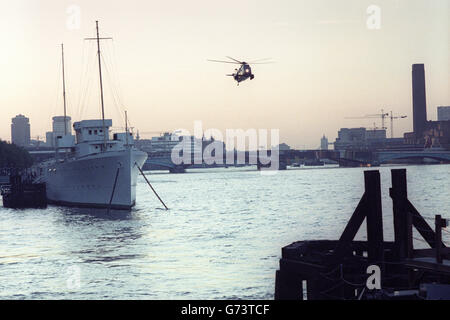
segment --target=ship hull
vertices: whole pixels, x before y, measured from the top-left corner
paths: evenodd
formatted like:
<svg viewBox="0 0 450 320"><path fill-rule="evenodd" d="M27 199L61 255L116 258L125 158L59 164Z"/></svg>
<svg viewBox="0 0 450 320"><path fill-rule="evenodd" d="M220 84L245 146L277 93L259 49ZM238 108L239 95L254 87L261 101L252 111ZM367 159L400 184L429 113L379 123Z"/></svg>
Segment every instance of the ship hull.
<svg viewBox="0 0 450 320"><path fill-rule="evenodd" d="M47 190L47 198L49 203L68 206L99 208L128 209L132 208L136 202L136 186L139 170L137 166L141 167L147 158L147 154L143 152L130 149L107 152L90 155L82 158L56 163L47 167L44 174Z"/></svg>

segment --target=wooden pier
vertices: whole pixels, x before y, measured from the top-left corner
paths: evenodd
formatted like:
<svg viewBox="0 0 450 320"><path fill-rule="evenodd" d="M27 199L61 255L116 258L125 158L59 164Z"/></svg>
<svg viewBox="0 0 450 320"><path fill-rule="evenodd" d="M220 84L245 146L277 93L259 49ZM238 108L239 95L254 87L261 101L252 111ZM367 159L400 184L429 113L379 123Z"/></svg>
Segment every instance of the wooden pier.
<svg viewBox="0 0 450 320"><path fill-rule="evenodd" d="M384 241L380 179L379 170L364 171L365 191L339 240L298 241L282 248L282 256L279 269L276 271L275 300L331 300L406 299L450 299L450 250L442 241L442 228L447 227L447 221L437 214L433 229L415 208L407 196L406 169L394 169L391 171L392 185L389 192L393 202L394 241ZM413 228L415 228L422 238L428 245L430 249L414 249L413 240ZM354 241L355 236L365 219L367 227L367 241Z"/></svg>

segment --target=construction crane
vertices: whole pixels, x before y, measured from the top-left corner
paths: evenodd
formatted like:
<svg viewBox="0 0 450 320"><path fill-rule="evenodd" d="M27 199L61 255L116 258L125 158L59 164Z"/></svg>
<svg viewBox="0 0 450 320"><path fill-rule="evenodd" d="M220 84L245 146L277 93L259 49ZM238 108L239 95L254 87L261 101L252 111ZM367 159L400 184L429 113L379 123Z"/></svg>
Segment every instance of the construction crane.
<svg viewBox="0 0 450 320"><path fill-rule="evenodd" d="M400 119L408 117L406 115L398 116L393 116L393 112L391 110L390 114L391 134L391 138L394 138L394 133L393 120L396 119Z"/></svg>
<svg viewBox="0 0 450 320"><path fill-rule="evenodd" d="M381 120L382 124L381 129L387 129L384 124L384 119L389 116L389 113L385 113L383 109L381 109L381 113L379 114L371 114L360 117L346 117L346 119L357 119L374 118L381 118Z"/></svg>
<svg viewBox="0 0 450 320"><path fill-rule="evenodd" d="M371 130L373 131L387 129L383 127L377 127L375 121L373 124L373 127L368 127L365 129Z"/></svg>
<svg viewBox="0 0 450 320"><path fill-rule="evenodd" d="M381 118L381 128L377 128L380 129L387 129L387 127L385 127L385 118L390 118L391 123L390 124L391 138L393 138L393 131L394 133L393 127L393 123L394 119L399 119L408 117L404 115L400 116L393 116L393 112L391 110L390 113L385 113L383 109L381 109L381 113L379 114L370 114L360 117L346 117L346 119L357 119L376 118Z"/></svg>
<svg viewBox="0 0 450 320"><path fill-rule="evenodd" d="M384 113L384 111L385 110L381 109L381 113L379 114L366 115L368 116L366 117L373 118L377 118L375 117L381 118L381 129L386 129L384 119L389 116L389 113Z"/></svg>

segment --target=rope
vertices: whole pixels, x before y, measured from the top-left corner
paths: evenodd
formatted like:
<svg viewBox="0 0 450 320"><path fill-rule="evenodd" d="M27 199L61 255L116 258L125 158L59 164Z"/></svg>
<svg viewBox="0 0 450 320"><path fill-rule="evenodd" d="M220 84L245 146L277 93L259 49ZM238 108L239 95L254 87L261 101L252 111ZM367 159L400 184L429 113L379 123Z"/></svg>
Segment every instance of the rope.
<svg viewBox="0 0 450 320"><path fill-rule="evenodd" d="M116 187L118 176L119 174L120 166L118 166L116 173L114 182L111 195L107 210L108 215L110 211L111 205L113 198Z"/></svg>
<svg viewBox="0 0 450 320"><path fill-rule="evenodd" d="M87 62L85 66L84 74L81 75L80 80L80 90L81 90L78 103L79 117L80 121L84 115L84 113L87 104L86 101L90 95L91 84L93 77L93 72L89 72L92 67L91 66L96 56L93 52L92 48L93 44L90 42L90 46L87 50ZM86 82L84 88L83 87L82 83L85 78ZM84 56L83 59L84 61Z"/></svg>
<svg viewBox="0 0 450 320"><path fill-rule="evenodd" d="M364 293L366 289L366 287L364 287L359 296L357 299L357 300L361 300Z"/></svg>
<svg viewBox="0 0 450 320"><path fill-rule="evenodd" d="M428 245L428 242L424 240L413 236L412 238L418 241L420 241L424 243L427 243Z"/></svg>
<svg viewBox="0 0 450 320"><path fill-rule="evenodd" d="M347 284L352 286L359 287L365 287L366 285L366 283L353 283L347 280L342 277L342 279L341 280Z"/></svg>
<svg viewBox="0 0 450 320"><path fill-rule="evenodd" d="M115 46L113 39L112 41L108 41L105 47L102 51L102 57L107 74L110 86L113 99L119 113L122 122L124 122L124 118L123 114L125 109L125 105L122 100L123 95L119 79L118 80L117 62ZM129 117L127 117L127 124L129 128L133 128Z"/></svg>
<svg viewBox="0 0 450 320"><path fill-rule="evenodd" d="M168 208L159 196L151 184L146 177L144 173L140 167L138 166L136 162L135 161L135 166L136 166L147 183L157 197L164 206L166 210L170 210Z"/></svg>
<svg viewBox="0 0 450 320"><path fill-rule="evenodd" d="M434 231L433 230L429 231L431 230L427 230L420 228L415 227L416 230L426 233L430 234L434 234Z"/></svg>
<svg viewBox="0 0 450 320"><path fill-rule="evenodd" d="M329 292L334 290L338 288L342 285L342 283L338 283L338 284L320 292L320 295L325 295L333 299L337 299L342 300L343 298L341 297L328 294Z"/></svg>
<svg viewBox="0 0 450 320"><path fill-rule="evenodd" d="M62 89L62 85L61 83L62 79L61 72L61 67L62 63L60 59L59 58L57 65L56 85L55 98L55 99L52 111L51 109L52 115L56 113L62 109L58 108L58 101L60 97Z"/></svg>
<svg viewBox="0 0 450 320"><path fill-rule="evenodd" d="M322 273L320 274L325 276L326 274L326 276L331 274L338 270L340 266L339 265L337 266L333 269L327 273Z"/></svg>
<svg viewBox="0 0 450 320"><path fill-rule="evenodd" d="M121 119L121 123L125 122L124 121L123 111L120 109L124 107L120 105L120 97L119 97L115 87L111 78L111 75L102 53L101 57L104 65L104 68L107 80L111 91L110 91L112 99Z"/></svg>
<svg viewBox="0 0 450 320"><path fill-rule="evenodd" d="M427 221L433 222L435 221L435 217L428 217L418 214L414 212L410 211L411 214L413 214L418 217L422 217L425 220L429 220ZM450 220L449 218L442 217L442 219Z"/></svg>
<svg viewBox="0 0 450 320"><path fill-rule="evenodd" d="M80 119L82 115L81 112L81 104L82 96L83 80L87 77L87 73L86 71L88 67L87 66L88 63L85 63L86 57L86 43L87 42L83 41L82 55L81 62L82 69L80 73L79 86L79 93L77 106L77 110L78 114L77 113L77 118ZM89 58L88 61L89 63Z"/></svg>
<svg viewBox="0 0 450 320"><path fill-rule="evenodd" d="M345 279L343 275L342 269L342 265L339 265L331 271L325 274L324 273L320 273L321 276L327 280L334 282L339 281L341 281L347 284L352 286L359 287L365 286L365 283L353 283ZM339 278L332 278L327 276L339 270L341 271L340 274Z"/></svg>

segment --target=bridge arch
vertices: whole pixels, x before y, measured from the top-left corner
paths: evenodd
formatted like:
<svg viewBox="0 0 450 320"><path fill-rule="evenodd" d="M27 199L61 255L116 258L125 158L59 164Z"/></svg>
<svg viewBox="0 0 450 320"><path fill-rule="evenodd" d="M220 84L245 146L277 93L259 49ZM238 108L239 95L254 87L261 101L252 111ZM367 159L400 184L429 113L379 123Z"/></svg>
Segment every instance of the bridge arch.
<svg viewBox="0 0 450 320"><path fill-rule="evenodd" d="M417 152L378 152L377 154L379 163L383 163L391 160L402 159L423 159L427 158L432 159L439 161L450 161L450 151L434 152L436 151L427 152L423 152L419 151Z"/></svg>

